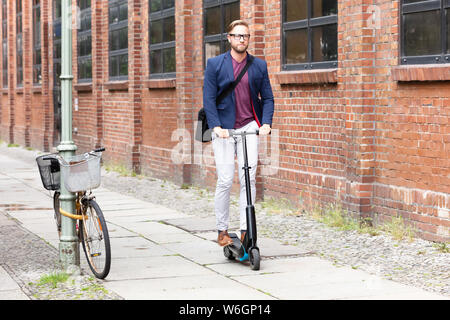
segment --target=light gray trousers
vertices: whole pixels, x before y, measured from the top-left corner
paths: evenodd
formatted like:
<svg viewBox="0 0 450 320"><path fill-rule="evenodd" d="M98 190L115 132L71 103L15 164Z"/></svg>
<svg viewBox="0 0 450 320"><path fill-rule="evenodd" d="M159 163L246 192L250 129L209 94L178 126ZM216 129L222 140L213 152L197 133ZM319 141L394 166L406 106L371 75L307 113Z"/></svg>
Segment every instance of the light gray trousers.
<svg viewBox="0 0 450 320"><path fill-rule="evenodd" d="M240 230L247 230L246 215L246 208L247 204L245 183L243 146L241 137L217 138L213 132L213 147L216 166L217 178L217 182L215 194L215 209L217 229L221 231L228 230L229 224L229 217L230 195L235 169L235 155L237 155L238 167L238 173L240 184L240 197L239 202L240 224ZM251 187L252 203L254 203L256 195L256 173L258 158L258 135L246 135L248 162L250 168L250 183ZM255 120L243 127L235 130L236 132L249 131L254 131L259 128Z"/></svg>

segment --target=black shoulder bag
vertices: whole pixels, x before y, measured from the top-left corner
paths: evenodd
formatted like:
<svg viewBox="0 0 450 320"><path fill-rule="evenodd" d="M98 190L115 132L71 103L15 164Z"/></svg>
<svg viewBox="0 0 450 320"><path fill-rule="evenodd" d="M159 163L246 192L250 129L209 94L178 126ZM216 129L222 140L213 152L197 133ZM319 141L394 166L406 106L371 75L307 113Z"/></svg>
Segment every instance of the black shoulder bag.
<svg viewBox="0 0 450 320"><path fill-rule="evenodd" d="M202 142L208 142L212 140L211 135L212 130L208 126L206 115L204 108L201 108L198 113L198 121L196 130L195 135L195 140ZM253 60L253 56L249 55L246 64L243 69L235 80L235 81L231 82L228 88L222 92L216 100L216 105L220 104L221 101L232 92L240 81L251 64Z"/></svg>

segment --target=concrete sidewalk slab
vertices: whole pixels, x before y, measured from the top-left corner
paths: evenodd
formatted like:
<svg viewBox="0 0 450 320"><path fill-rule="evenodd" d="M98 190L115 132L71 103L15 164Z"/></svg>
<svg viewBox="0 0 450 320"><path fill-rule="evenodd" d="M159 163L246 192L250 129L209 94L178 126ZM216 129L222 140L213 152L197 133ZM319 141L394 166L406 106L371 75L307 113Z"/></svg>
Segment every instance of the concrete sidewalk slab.
<svg viewBox="0 0 450 320"><path fill-rule="evenodd" d="M437 295L377 277L358 270L347 267L336 267L330 262L313 257L296 258L295 261L291 261L290 271L267 273L271 270L278 270L272 262L272 268L261 268L260 272L252 275L249 274L241 276L237 275L229 277L241 283L249 285L265 292L269 292L274 296L280 299L300 299L304 300L317 299L354 299L357 297L364 297L368 299L372 296L379 297L386 293L391 297L395 297L395 299L403 299L404 295L418 299L435 299L442 296ZM277 258L276 263L281 265L287 262Z"/></svg>
<svg viewBox="0 0 450 320"><path fill-rule="evenodd" d="M115 249L112 253L114 259L129 258L139 258L161 256L173 255L173 252L150 241L142 237L134 236L136 237L116 238L110 238L111 247Z"/></svg>
<svg viewBox="0 0 450 320"><path fill-rule="evenodd" d="M157 278L178 277L182 277L198 275L212 275L216 273L184 258L172 252L172 255L164 256L143 257L133 258L119 258L114 260L111 266L111 270L106 282L118 280L154 279Z"/></svg>
<svg viewBox="0 0 450 320"><path fill-rule="evenodd" d="M177 243L164 244L163 246L173 251L190 260L202 265L206 265L220 263L227 263L227 258L224 257L223 252L223 248L219 247L217 243L200 239L197 239L193 241L188 241Z"/></svg>
<svg viewBox="0 0 450 320"><path fill-rule="evenodd" d="M0 300L30 300L21 289L18 284L14 281L2 266L0 264ZM0 225L2 225L1 223L0 221Z"/></svg>
<svg viewBox="0 0 450 320"><path fill-rule="evenodd" d="M153 279L148 279L125 281L109 281L104 284L106 288L119 294L126 299L143 300L151 299L154 300L184 300L188 299L203 300L214 300L218 299L225 300L273 300L274 298L253 288L241 284L220 275L209 275L201 276L193 275L195 276L176 277Z"/></svg>

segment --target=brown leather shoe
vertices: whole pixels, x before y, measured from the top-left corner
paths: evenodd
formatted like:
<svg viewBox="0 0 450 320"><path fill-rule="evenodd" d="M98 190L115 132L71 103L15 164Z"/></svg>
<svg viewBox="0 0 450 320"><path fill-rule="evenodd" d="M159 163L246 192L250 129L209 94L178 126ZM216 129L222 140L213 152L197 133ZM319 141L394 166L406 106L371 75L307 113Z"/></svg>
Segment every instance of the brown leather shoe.
<svg viewBox="0 0 450 320"><path fill-rule="evenodd" d="M244 239L245 239L246 232L242 232L241 234L241 238L240 238L242 245L244 243Z"/></svg>
<svg viewBox="0 0 450 320"><path fill-rule="evenodd" d="M226 246L232 244L233 242L229 235L228 236L228 232L225 230L226 231L221 231L218 236L218 240L217 241L220 246Z"/></svg>

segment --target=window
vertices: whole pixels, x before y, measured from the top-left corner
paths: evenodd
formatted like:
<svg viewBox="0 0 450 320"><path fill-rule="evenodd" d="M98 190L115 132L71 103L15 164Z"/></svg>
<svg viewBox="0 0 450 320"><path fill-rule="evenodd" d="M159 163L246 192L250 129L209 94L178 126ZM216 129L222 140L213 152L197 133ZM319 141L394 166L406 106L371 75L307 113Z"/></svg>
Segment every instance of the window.
<svg viewBox="0 0 450 320"><path fill-rule="evenodd" d="M2 0L2 61L2 72L3 86L5 89L8 85L8 46L7 37L8 39L7 30L7 0Z"/></svg>
<svg viewBox="0 0 450 320"><path fill-rule="evenodd" d="M175 0L151 0L149 4L149 27L150 77L174 77L176 69L175 48Z"/></svg>
<svg viewBox="0 0 450 320"><path fill-rule="evenodd" d="M17 66L17 83L18 87L24 86L23 85L23 47L22 24L22 2L23 1L20 0L16 1L16 44Z"/></svg>
<svg viewBox="0 0 450 320"><path fill-rule="evenodd" d="M441 63L450 63L450 0L430 0L426 1L410 0L401 0L401 64L418 64Z"/></svg>
<svg viewBox="0 0 450 320"><path fill-rule="evenodd" d="M230 46L227 38L226 29L231 22L240 18L240 2L233 0L204 0L204 47L205 67L207 59L216 56L229 50Z"/></svg>
<svg viewBox="0 0 450 320"><path fill-rule="evenodd" d="M282 4L282 66L283 70L303 70L308 69L331 68L337 67L337 0L284 0Z"/></svg>
<svg viewBox="0 0 450 320"><path fill-rule="evenodd" d="M41 23L40 14L40 0L33 0L33 84L41 84L41 30L40 21Z"/></svg>
<svg viewBox="0 0 450 320"><path fill-rule="evenodd" d="M109 73L110 79L114 80L127 79L128 73L128 5L127 1L121 0L109 0Z"/></svg>
<svg viewBox="0 0 450 320"><path fill-rule="evenodd" d="M92 47L91 24L91 0L78 0L78 6L80 10L80 17L79 21L80 23L77 35L78 63L78 81L92 81Z"/></svg>
<svg viewBox="0 0 450 320"><path fill-rule="evenodd" d="M53 11L53 34L54 32L53 41L53 66L55 86L60 87L61 82L60 78L61 74L61 59L62 55L61 48L61 33L62 29L61 12L62 8L61 7L61 0L55 0L53 4L54 4Z"/></svg>

